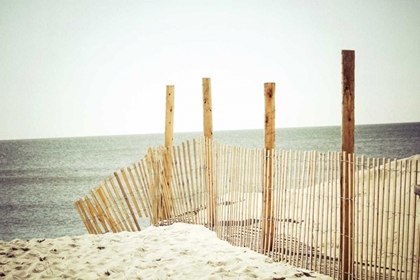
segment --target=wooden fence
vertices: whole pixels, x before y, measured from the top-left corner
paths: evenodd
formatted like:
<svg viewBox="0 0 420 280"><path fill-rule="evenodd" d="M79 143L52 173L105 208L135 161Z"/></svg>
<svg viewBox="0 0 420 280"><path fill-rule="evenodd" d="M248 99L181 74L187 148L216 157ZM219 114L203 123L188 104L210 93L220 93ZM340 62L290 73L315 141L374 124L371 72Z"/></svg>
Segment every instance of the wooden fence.
<svg viewBox="0 0 420 280"><path fill-rule="evenodd" d="M340 279L344 278L342 268L344 259L349 259L349 279L420 279L420 200L414 193L415 186L420 183L420 158L401 160L371 159L335 152L324 153L291 151L256 149L226 146L205 137L183 143L170 151L170 161L167 148L150 148L147 154L140 162L116 172L85 197L74 203L89 233L96 234L123 231L138 231L142 229L142 221L149 220L155 227L180 222L201 224L215 231L220 238L234 245L247 247L266 255L277 261L282 261ZM350 243L352 255L348 258L342 258L340 244L345 238ZM348 199L341 195L340 181L353 185ZM262 192L269 173L272 178L272 191ZM340 209L345 203L350 211L341 222ZM340 237L340 228L347 225L352 235ZM264 201L268 199L262 195L270 194L270 209L263 209ZM269 231L263 231L268 223ZM267 246L267 237L272 245Z"/></svg>

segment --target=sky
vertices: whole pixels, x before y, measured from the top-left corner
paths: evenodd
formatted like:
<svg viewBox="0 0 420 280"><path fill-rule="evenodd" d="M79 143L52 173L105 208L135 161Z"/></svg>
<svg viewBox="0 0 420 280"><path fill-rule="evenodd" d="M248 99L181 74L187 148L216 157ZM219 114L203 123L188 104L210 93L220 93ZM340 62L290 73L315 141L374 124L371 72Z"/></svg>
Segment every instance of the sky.
<svg viewBox="0 0 420 280"><path fill-rule="evenodd" d="M355 50L355 124L420 122L420 0L339 0L217 1L192 1L56 0L0 0L0 140L135 134L163 133L165 128L165 107L166 85L175 85L174 132L203 131L202 78L210 76L212 88L213 126L214 131L225 130L264 129L264 82L276 82L276 128L341 125L341 50Z"/></svg>

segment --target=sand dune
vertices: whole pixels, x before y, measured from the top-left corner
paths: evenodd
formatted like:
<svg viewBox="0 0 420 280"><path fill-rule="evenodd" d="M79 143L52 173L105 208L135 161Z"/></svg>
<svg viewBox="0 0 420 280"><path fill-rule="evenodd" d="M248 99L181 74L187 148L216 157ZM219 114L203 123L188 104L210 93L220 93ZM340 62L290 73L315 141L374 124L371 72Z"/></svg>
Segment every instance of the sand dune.
<svg viewBox="0 0 420 280"><path fill-rule="evenodd" d="M333 279L331 278L281 263L275 263L270 259L247 248L234 247L228 243L217 238L215 233L201 226L179 223L164 227L150 227L141 232L123 232L115 234L111 233L100 235L87 235L72 237L65 237L54 239L34 239L26 241L16 239L10 242L0 242L0 279L55 279L59 278L80 279Z"/></svg>

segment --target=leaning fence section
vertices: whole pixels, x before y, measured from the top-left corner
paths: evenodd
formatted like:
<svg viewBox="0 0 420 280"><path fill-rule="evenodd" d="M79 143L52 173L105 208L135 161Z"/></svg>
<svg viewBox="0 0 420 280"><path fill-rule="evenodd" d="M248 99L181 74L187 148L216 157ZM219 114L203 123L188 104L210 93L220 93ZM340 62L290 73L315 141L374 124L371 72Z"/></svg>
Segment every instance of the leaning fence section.
<svg viewBox="0 0 420 280"><path fill-rule="evenodd" d="M168 161L166 148L149 148L147 153L143 159L126 168L121 169L110 176L89 193L91 195L78 200L74 204L89 233L98 234L108 232L131 231L138 231L150 225L163 225L175 222L182 222L200 224L207 224L207 216L204 210L206 206L206 197L204 151L205 141L194 139L174 148ZM171 176L167 176L166 171L171 166Z"/></svg>
<svg viewBox="0 0 420 280"><path fill-rule="evenodd" d="M170 151L166 148L150 148L146 156L138 162L113 174L85 197L74 203L89 233L98 234L106 232L131 231L141 230L150 224L159 226L182 222L204 225L215 231L218 237L236 246L247 247L266 255L277 261L284 261L293 265L323 273L338 279L343 278L341 267L348 260L352 279L419 279L420 267L420 202L414 193L415 184L420 184L420 162L418 158L402 160L370 159L334 152L325 153L255 149L227 146L201 137L181 144ZM343 257L340 249L343 242L349 242L353 256ZM340 229L348 225L350 234L345 237ZM343 182L350 191L345 197L342 190ZM272 180L271 189L267 190L268 177ZM343 220L343 204L348 206Z"/></svg>

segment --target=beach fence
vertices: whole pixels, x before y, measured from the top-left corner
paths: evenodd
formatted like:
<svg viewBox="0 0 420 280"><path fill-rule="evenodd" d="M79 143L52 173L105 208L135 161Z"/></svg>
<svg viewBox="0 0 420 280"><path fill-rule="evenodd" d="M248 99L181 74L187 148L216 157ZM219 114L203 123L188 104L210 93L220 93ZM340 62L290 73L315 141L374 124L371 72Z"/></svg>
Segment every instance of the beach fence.
<svg viewBox="0 0 420 280"><path fill-rule="evenodd" d="M414 194L415 186L420 184L420 158L411 158L403 160L373 159L333 152L327 153L273 150L266 155L265 149L252 149L225 145L202 137L175 146L169 163L167 159L166 147L151 148L142 160L113 174L85 197L74 203L89 233L95 234L124 231L138 231L142 229L140 221L146 218L155 226L163 226L178 222L201 224L216 232L218 237L236 246L248 247L274 259L341 279L340 227L341 223L340 210L343 203L340 188L341 175L348 176L354 188L350 201L354 208L350 217L354 232L350 241L353 256L350 271L352 279L419 279L420 233L420 199ZM264 218L267 210L262 207L264 201L262 184L270 168L273 179L270 221ZM273 237L271 249L264 241L264 223L271 225L268 234ZM167 182L167 164L171 165L171 182ZM213 157L212 166L208 166L208 157ZM208 176L209 168L213 173L211 182ZM271 158L270 167L266 163L266 156Z"/></svg>
<svg viewBox="0 0 420 280"><path fill-rule="evenodd" d="M354 153L354 51L342 51L342 151L329 153L275 150L275 83L264 83L265 111L265 146L259 150L225 145L213 140L210 78L203 78L203 114L204 136L173 146L173 132L174 86L167 86L165 147L151 147L140 161L114 173L74 204L89 233L94 234L125 231L139 231L150 225L163 226L179 222L203 225L216 232L217 236L233 245L247 247L278 261L282 261L340 279L420 279L420 156L399 160L356 157Z"/></svg>

